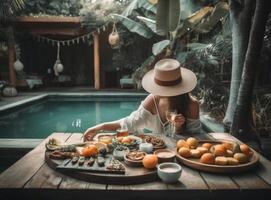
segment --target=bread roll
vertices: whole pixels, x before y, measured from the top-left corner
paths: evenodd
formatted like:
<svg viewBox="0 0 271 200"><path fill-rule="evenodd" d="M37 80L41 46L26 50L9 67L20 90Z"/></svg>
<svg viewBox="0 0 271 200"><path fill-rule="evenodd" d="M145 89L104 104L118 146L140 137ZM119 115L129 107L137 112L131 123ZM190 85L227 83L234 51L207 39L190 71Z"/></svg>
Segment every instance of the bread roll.
<svg viewBox="0 0 271 200"><path fill-rule="evenodd" d="M213 154L209 153L206 153L202 155L200 159L200 162L206 164L214 164L215 162L215 158Z"/></svg>
<svg viewBox="0 0 271 200"><path fill-rule="evenodd" d="M223 166L227 165L227 158L223 156L219 156L215 158L215 164L219 165L223 165Z"/></svg>
<svg viewBox="0 0 271 200"><path fill-rule="evenodd" d="M178 139L177 145L176 143L177 149L178 149L182 147L186 147L189 148L189 146L186 142L185 140L181 139L179 141Z"/></svg>
<svg viewBox="0 0 271 200"><path fill-rule="evenodd" d="M241 152L248 156L249 156L251 151L249 147L245 144L241 144L240 147Z"/></svg>
<svg viewBox="0 0 271 200"><path fill-rule="evenodd" d="M226 150L226 156L229 157L233 157L233 152L230 150Z"/></svg>
<svg viewBox="0 0 271 200"><path fill-rule="evenodd" d="M196 150L200 151L201 155L208 152L208 149L204 147L197 147Z"/></svg>
<svg viewBox="0 0 271 200"><path fill-rule="evenodd" d="M193 158L200 158L202 154L199 150L195 149L191 149L190 151Z"/></svg>
<svg viewBox="0 0 271 200"><path fill-rule="evenodd" d="M217 156L226 156L226 148L222 145L215 145L214 150L214 155Z"/></svg>
<svg viewBox="0 0 271 200"><path fill-rule="evenodd" d="M203 146L201 147L208 148L206 149L210 150L210 148L214 145L210 143L205 143L201 145Z"/></svg>
<svg viewBox="0 0 271 200"><path fill-rule="evenodd" d="M187 139L186 142L192 150L193 149L194 149L198 147L198 140L195 138L191 137Z"/></svg>
<svg viewBox="0 0 271 200"><path fill-rule="evenodd" d="M227 161L228 165L238 165L239 163L240 162L236 159L231 157L227 157Z"/></svg>
<svg viewBox="0 0 271 200"><path fill-rule="evenodd" d="M191 157L191 153L189 148L185 147L181 147L178 151L179 155L185 158L187 158Z"/></svg>
<svg viewBox="0 0 271 200"><path fill-rule="evenodd" d="M247 163L248 161L248 156L247 156L243 153L235 153L234 156L234 158L238 160L240 164L241 163Z"/></svg>
<svg viewBox="0 0 271 200"><path fill-rule="evenodd" d="M233 146L233 143L225 142L222 144L227 150L232 150Z"/></svg>

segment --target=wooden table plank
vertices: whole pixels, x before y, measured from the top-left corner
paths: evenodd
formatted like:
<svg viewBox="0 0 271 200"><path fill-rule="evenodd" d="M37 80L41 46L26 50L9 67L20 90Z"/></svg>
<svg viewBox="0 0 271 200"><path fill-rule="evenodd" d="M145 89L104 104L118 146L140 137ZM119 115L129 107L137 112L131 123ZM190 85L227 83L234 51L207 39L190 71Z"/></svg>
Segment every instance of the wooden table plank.
<svg viewBox="0 0 271 200"><path fill-rule="evenodd" d="M198 171L194 170L183 165L182 166L182 173L180 179L179 178L179 183L175 184L168 184L167 189L171 190L175 190L192 189L197 189L208 190L208 187L200 175Z"/></svg>
<svg viewBox="0 0 271 200"><path fill-rule="evenodd" d="M62 174L61 174L56 171L52 169L45 163L43 165L30 180L26 183L24 187L27 188L48 188L52 189L52 188L56 189L58 187L62 180ZM68 137L64 140L61 138L57 136L55 138L61 141L66 142L71 138L72 134L67 134L66 137ZM44 156L45 151L44 149L44 152L42 153Z"/></svg>
<svg viewBox="0 0 271 200"><path fill-rule="evenodd" d="M271 185L271 161L267 160L266 158L260 155L260 161L259 166L255 169L255 173L260 177L267 183L270 185Z"/></svg>
<svg viewBox="0 0 271 200"><path fill-rule="evenodd" d="M201 175L204 179L206 183L211 190L225 189L239 189L239 186L227 175L212 174L210 173L200 172Z"/></svg>
<svg viewBox="0 0 271 200"><path fill-rule="evenodd" d="M0 188L22 188L31 177L41 168L44 163L44 158L45 144L48 140L49 138L56 137L63 140L64 142L70 135L71 134L58 133L54 133L51 135L37 146L37 147L24 156L18 161L13 165L2 173L0 175Z"/></svg>
<svg viewBox="0 0 271 200"><path fill-rule="evenodd" d="M24 187L27 188L40 188L53 189L57 189L58 186L61 182L63 175L52 169L45 163L43 165L32 178L28 181Z"/></svg>
<svg viewBox="0 0 271 200"><path fill-rule="evenodd" d="M130 185L130 190L167 190L167 184L164 183L160 181L157 181L153 182L140 184Z"/></svg>
<svg viewBox="0 0 271 200"><path fill-rule="evenodd" d="M241 189L270 189L271 187L266 183L259 177L253 173L249 172L245 173L235 174L230 177L238 184Z"/></svg>

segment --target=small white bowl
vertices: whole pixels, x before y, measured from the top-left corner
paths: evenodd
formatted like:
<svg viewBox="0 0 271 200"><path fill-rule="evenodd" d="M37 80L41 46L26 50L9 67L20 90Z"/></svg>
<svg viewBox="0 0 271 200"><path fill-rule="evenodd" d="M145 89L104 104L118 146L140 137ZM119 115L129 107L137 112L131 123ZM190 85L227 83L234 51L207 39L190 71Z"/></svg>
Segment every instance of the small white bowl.
<svg viewBox="0 0 271 200"><path fill-rule="evenodd" d="M153 150L153 145L150 143L143 143L139 144L139 150L147 153L151 153Z"/></svg>
<svg viewBox="0 0 271 200"><path fill-rule="evenodd" d="M181 175L182 169L180 165L176 163L171 162L167 162L165 163L159 164L157 168L158 169L157 172L159 177L163 182L168 183L176 183L180 177Z"/></svg>

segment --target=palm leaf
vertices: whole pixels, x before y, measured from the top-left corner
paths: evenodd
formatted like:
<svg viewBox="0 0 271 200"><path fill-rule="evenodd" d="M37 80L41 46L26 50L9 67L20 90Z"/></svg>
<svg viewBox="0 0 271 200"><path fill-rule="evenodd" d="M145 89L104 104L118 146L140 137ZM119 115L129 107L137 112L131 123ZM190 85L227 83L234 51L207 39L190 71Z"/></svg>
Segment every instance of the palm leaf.
<svg viewBox="0 0 271 200"><path fill-rule="evenodd" d="M146 27L147 25L149 29L150 28L155 34L156 32L156 21L145 17L139 16L136 17L146 24Z"/></svg>
<svg viewBox="0 0 271 200"><path fill-rule="evenodd" d="M1 0L0 3L0 20L5 19L12 16L17 12L23 9L25 4L25 0Z"/></svg>
<svg viewBox="0 0 271 200"><path fill-rule="evenodd" d="M123 12L122 15L126 17L130 16L134 10L141 9L139 8L144 8L146 10L150 11L155 14L156 14L156 9L155 5L151 4L148 0L133 0L127 7Z"/></svg>
<svg viewBox="0 0 271 200"><path fill-rule="evenodd" d="M163 40L159 42L154 44L152 48L152 51L155 56L162 52L164 49L170 45L170 40Z"/></svg>
<svg viewBox="0 0 271 200"><path fill-rule="evenodd" d="M122 15L116 14L111 14L112 17L116 20L120 22L130 31L138 34L146 38L150 38L152 37L154 33L153 34L152 30L133 20Z"/></svg>

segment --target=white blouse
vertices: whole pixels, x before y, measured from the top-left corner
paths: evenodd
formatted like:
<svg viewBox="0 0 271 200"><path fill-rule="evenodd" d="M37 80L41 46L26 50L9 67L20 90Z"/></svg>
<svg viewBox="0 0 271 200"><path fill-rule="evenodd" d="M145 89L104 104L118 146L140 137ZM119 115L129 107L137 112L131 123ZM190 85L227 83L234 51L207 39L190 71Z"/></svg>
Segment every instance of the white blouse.
<svg viewBox="0 0 271 200"><path fill-rule="evenodd" d="M159 114L152 114L151 112L144 108L143 103L142 101L141 104L137 110L133 112L128 116L120 120L120 124L122 128L126 126L127 127L129 132L136 133L144 133L144 130L148 130L154 133L164 133L165 135L165 129L168 123L169 122L163 123L160 118ZM184 131L187 133L200 133L201 131L201 124L199 119L191 119L187 118L186 121L186 126ZM157 113L159 113L158 110L157 105L156 106Z"/></svg>

